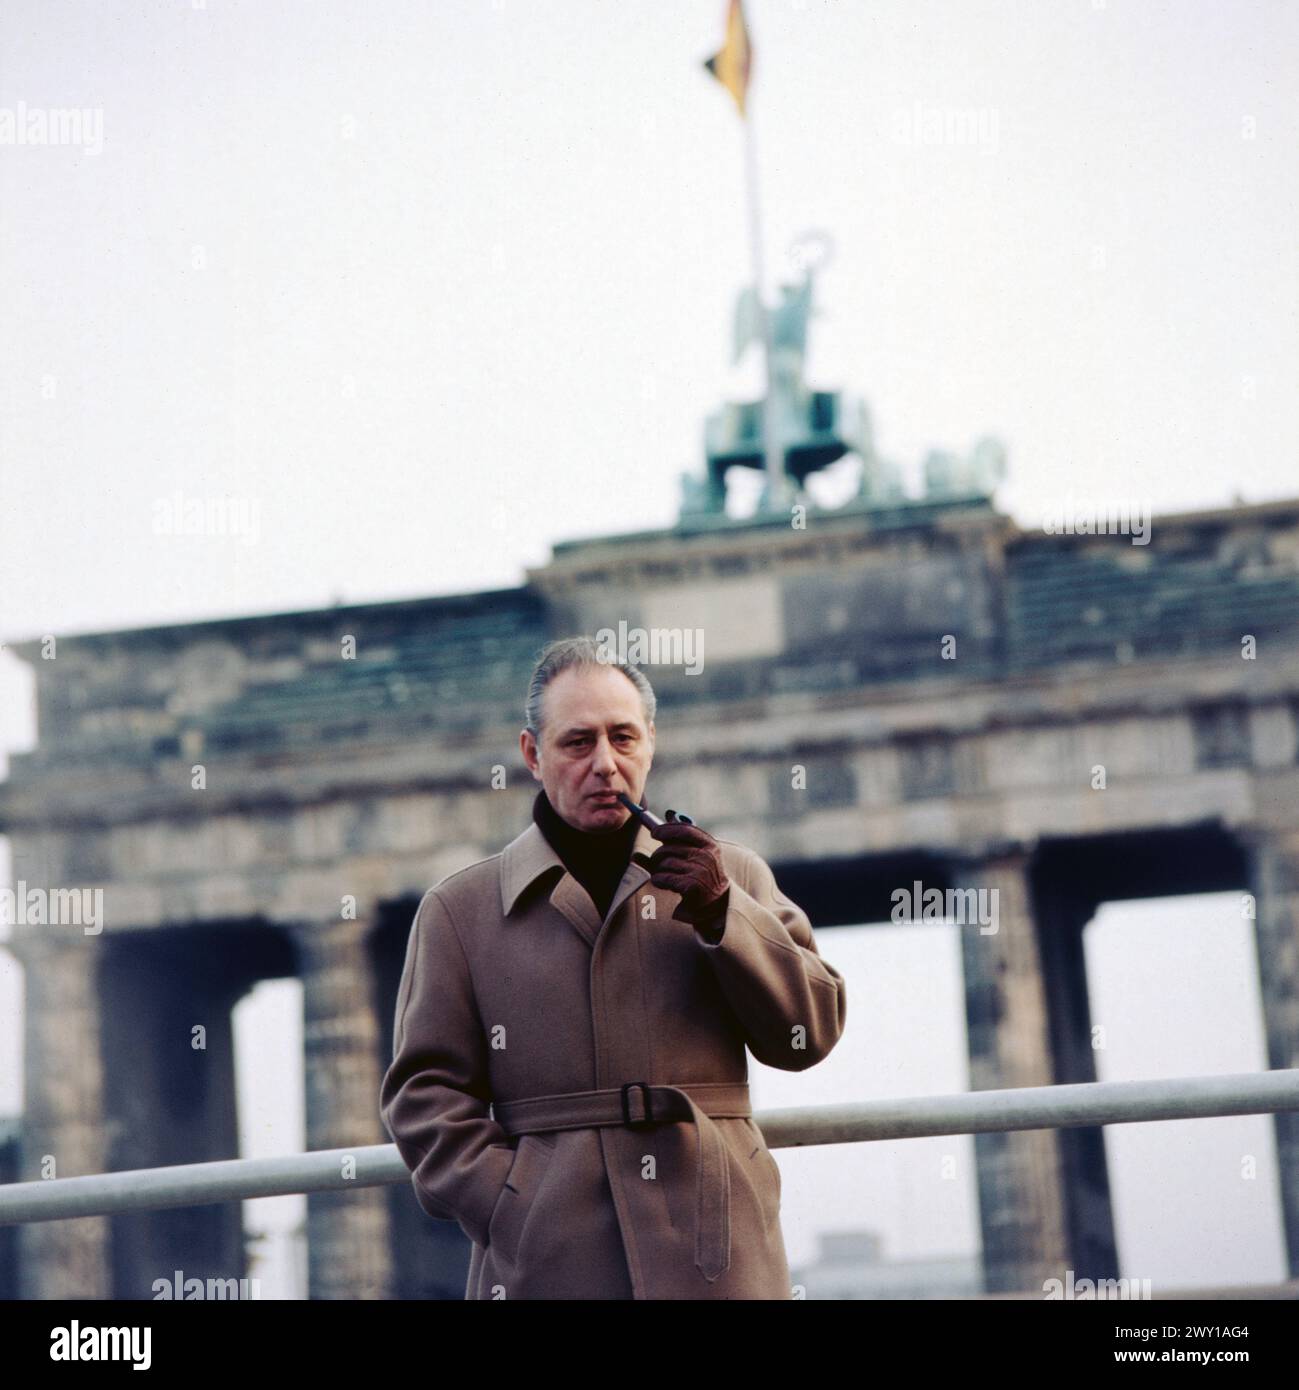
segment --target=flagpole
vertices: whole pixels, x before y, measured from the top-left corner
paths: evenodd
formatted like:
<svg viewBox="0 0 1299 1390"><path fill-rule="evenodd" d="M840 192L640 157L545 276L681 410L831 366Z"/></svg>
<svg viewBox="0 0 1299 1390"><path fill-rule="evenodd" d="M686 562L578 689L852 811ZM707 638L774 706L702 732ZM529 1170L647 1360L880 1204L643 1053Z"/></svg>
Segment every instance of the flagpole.
<svg viewBox="0 0 1299 1390"><path fill-rule="evenodd" d="M767 490L767 511L783 510L789 499L783 461L783 447L779 438L772 365L773 351L771 316L767 305L764 276L758 173L751 98L746 94L744 119L746 175L755 296L758 305L762 336L765 382L762 415L762 441Z"/></svg>

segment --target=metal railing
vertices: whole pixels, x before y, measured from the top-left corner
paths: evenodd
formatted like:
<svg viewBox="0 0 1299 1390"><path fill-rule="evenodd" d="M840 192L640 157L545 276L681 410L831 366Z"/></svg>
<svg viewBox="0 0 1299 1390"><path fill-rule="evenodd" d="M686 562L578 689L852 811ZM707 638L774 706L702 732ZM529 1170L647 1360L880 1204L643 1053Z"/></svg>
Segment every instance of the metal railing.
<svg viewBox="0 0 1299 1390"><path fill-rule="evenodd" d="M1010 1089L766 1111L753 1115L771 1149L931 1136L1087 1126L1299 1111L1299 1068L1256 1073ZM0 1185L0 1226L313 1192L338 1191L408 1182L411 1176L393 1143L316 1151L284 1157L231 1160Z"/></svg>

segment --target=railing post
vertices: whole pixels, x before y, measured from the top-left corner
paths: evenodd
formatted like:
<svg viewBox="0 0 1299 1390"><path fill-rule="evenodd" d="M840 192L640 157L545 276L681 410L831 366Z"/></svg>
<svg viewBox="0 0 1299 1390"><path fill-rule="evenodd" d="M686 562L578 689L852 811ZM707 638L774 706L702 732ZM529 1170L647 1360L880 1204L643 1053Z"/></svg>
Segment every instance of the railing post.
<svg viewBox="0 0 1299 1390"><path fill-rule="evenodd" d="M1027 878L1027 854L1021 850L1001 850L979 861L959 861L952 866L955 888L989 893L993 930L985 932L977 921L960 926L966 1004L971 1090L1051 1085L1050 1043L1040 949ZM1063 1278L1068 1262L1065 1205L1058 1135L1054 1129L975 1135L977 1178L986 1292L1007 1292L1040 1288L1047 1278Z"/></svg>

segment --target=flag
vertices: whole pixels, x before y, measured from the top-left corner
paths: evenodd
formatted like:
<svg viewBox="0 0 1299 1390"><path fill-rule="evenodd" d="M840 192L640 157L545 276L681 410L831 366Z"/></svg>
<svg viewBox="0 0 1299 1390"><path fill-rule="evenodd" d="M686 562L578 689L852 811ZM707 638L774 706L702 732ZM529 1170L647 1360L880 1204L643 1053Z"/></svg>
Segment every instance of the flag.
<svg viewBox="0 0 1299 1390"><path fill-rule="evenodd" d="M723 47L715 54L704 62L703 66L726 87L734 99L742 118L745 114L745 102L752 64L752 52L742 7L742 0L730 0L726 23L726 35Z"/></svg>

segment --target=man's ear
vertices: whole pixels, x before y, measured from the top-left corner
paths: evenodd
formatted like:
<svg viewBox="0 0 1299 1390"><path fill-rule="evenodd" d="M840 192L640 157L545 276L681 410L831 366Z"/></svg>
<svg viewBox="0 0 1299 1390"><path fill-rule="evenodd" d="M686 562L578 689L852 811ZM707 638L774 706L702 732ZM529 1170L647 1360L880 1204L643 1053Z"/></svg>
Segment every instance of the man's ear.
<svg viewBox="0 0 1299 1390"><path fill-rule="evenodd" d="M534 776L534 778L538 776L538 764L535 741L529 730L525 729L520 732L520 747L525 763Z"/></svg>

